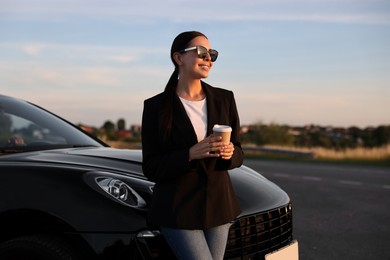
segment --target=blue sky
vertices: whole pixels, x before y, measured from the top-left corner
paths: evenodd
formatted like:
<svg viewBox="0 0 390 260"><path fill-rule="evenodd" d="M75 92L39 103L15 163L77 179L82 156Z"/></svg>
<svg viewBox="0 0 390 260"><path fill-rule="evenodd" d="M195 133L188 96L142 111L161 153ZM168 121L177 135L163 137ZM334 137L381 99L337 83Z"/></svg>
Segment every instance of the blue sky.
<svg viewBox="0 0 390 260"><path fill-rule="evenodd" d="M0 0L0 93L25 99L38 104L73 122L101 126L107 119L114 122L123 117L128 124L140 124L143 106L143 100L162 91L174 68L168 55L173 38L182 31L197 30L207 34L212 46L219 51L220 55L209 76L205 81L212 85L234 91L242 124L265 123L287 124L297 126L312 124L346 127L353 126L363 127L390 124L390 0L236 0L196 1L174 0L157 1L121 0Z"/></svg>

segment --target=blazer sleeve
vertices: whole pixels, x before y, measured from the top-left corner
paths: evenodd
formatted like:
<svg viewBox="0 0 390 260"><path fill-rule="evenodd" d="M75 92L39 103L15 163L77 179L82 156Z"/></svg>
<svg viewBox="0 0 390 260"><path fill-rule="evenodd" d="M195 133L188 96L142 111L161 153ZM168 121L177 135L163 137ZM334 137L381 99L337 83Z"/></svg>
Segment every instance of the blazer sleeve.
<svg viewBox="0 0 390 260"><path fill-rule="evenodd" d="M240 135L240 123L239 116L234 96L233 92L230 92L231 94L229 99L228 106L230 125L232 128L231 141L235 148L231 159L227 160L223 160L222 158L218 159L218 168L223 169L223 168L227 169L231 169L239 167L243 164L244 154L241 146Z"/></svg>
<svg viewBox="0 0 390 260"><path fill-rule="evenodd" d="M148 179L155 182L162 182L174 179L190 171L189 154L189 150L185 148L181 149L175 149L169 148L169 145L163 145L163 142L160 137L159 120L160 103L150 99L144 101L144 108L142 118L142 126L141 131L143 162L143 172Z"/></svg>

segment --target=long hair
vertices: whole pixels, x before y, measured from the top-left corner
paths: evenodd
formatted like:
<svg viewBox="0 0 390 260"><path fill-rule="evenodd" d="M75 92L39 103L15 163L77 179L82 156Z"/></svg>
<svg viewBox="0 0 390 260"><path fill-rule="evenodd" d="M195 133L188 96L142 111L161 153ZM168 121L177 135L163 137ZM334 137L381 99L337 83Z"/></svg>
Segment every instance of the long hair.
<svg viewBox="0 0 390 260"><path fill-rule="evenodd" d="M172 117L173 109L173 102L178 82L179 74L179 67L175 60L173 56L175 52L178 52L188 47L189 42L196 37L201 36L208 38L204 34L196 31L188 31L179 34L174 40L171 47L170 56L175 68L171 76L168 81L164 90L164 105L162 109L162 116L161 125L160 129L164 129L163 138L169 138L171 132L173 116Z"/></svg>

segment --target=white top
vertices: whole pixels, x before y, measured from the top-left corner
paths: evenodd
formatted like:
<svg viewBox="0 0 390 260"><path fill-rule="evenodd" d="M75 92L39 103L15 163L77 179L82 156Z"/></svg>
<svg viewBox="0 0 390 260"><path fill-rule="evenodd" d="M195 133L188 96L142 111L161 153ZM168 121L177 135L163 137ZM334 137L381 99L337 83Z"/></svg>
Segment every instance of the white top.
<svg viewBox="0 0 390 260"><path fill-rule="evenodd" d="M198 142L202 140L206 137L207 131L207 112L206 97L202 100L198 101L191 101L184 99L180 97L180 99L192 124L194 129L197 136Z"/></svg>

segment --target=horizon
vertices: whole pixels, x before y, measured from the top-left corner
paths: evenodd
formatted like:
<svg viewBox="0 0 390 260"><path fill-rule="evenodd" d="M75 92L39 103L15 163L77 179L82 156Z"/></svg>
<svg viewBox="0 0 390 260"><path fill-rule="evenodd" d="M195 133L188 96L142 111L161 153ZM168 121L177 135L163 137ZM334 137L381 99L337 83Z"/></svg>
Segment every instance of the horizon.
<svg viewBox="0 0 390 260"><path fill-rule="evenodd" d="M341 126L327 125L314 124L292 125L272 122L268 123L258 122L254 122L256 123L240 124L241 129L243 127L257 125L259 124L264 125L272 125L272 124L280 126L285 126L293 128L304 128L310 126L314 127L329 128L337 129L338 128L347 129L356 127L362 130L370 128L376 128L384 126L389 128L390 124L384 124L361 127L354 125L342 127ZM79 125L85 127L92 127L98 129L103 128L104 124L109 121L115 125L115 127L117 127L118 121L125 118L119 118L115 120L116 121L107 119L102 122L100 126L95 125L91 125L85 124L81 122L75 123L71 122L75 125ZM141 122L137 123L128 123L125 119L126 126L125 131L131 130L132 127L139 127L141 126Z"/></svg>
<svg viewBox="0 0 390 260"><path fill-rule="evenodd" d="M348 128L353 126L363 128L390 124L390 18L390 2L383 0L280 0L244 1L220 0L211 2L201 0L195 5L191 2L172 0L154 2L154 7L139 1L109 0L63 1L39 0L0 0L0 88L2 94L23 99L43 107L75 124L102 125L111 118L125 119L128 124L141 124L143 100L162 92L173 70L169 55L170 48L174 37L182 31L195 30L203 32L209 39L212 47L218 50L220 54L205 82L234 92L241 123L245 125L258 123L301 126L310 125L330 126Z"/></svg>

